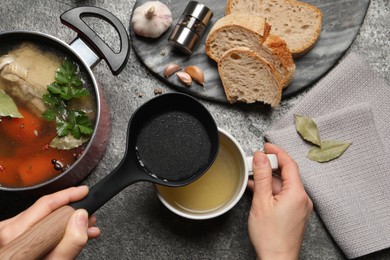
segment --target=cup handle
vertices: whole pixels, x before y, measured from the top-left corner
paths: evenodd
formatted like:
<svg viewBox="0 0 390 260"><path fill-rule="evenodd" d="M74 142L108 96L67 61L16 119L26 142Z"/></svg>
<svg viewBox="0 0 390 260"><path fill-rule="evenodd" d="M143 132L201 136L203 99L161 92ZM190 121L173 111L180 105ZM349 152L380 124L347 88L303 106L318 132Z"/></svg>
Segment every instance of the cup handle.
<svg viewBox="0 0 390 260"><path fill-rule="evenodd" d="M267 156L269 160L271 165L272 171L276 171L278 168L278 160L276 155L274 154L267 154ZM253 174L253 156L249 156L251 157L247 157L248 171L250 176L254 175Z"/></svg>

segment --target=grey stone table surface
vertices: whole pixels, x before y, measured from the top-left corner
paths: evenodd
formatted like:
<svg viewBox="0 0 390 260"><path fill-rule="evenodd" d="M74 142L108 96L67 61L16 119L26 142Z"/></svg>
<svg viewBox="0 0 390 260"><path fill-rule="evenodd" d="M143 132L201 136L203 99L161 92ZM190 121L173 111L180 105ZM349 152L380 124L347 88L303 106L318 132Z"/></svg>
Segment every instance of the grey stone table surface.
<svg viewBox="0 0 390 260"><path fill-rule="evenodd" d="M218 218L206 221L192 221L176 216L163 206L156 196L150 183L137 183L124 190L95 213L102 232L101 238L89 242L78 259L255 259L255 253L248 239L246 222L251 202L251 194L246 193L236 207L226 214ZM101 162L84 183L91 186L111 171L119 162L124 154L127 123L132 113L142 104L155 96L154 90L160 88L165 92L177 91L155 78L140 62L132 50L127 66L119 76L113 77L104 62L99 63L93 70L101 84L110 107L111 119L111 132L107 150ZM72 7L88 5L100 7L114 13L127 28L135 0L0 0L0 31L17 30L32 30L47 33L69 43L77 34L60 23L59 16ZM250 105L230 105L204 100L200 100L211 112L219 126L227 130L238 139L248 155L263 145L263 132L267 129L304 96L306 91L283 101L278 108L272 109L260 104ZM349 51L353 51L363 56L377 73L390 84L390 47L389 43L390 5L389 0L372 0L362 26ZM344 256L327 232L321 221L314 211L307 227L301 253L301 259L344 259ZM92 17L88 22L101 33L101 37L118 49L114 39L115 32L105 23L97 24ZM17 213L18 205L6 205L0 202L0 217L5 218ZM361 258L364 259L390 259L390 249ZM21 199L15 203L28 204Z"/></svg>

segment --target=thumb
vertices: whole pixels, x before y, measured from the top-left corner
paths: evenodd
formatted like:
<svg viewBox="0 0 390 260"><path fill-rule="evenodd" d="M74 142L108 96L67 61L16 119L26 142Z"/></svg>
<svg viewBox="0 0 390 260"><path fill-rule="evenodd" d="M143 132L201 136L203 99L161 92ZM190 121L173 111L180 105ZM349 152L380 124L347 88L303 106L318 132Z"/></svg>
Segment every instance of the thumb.
<svg viewBox="0 0 390 260"><path fill-rule="evenodd" d="M87 234L88 226L88 212L84 209L77 209L70 218L63 238L59 244L47 255L46 259L75 259L79 254L87 243L88 241L88 232Z"/></svg>
<svg viewBox="0 0 390 260"><path fill-rule="evenodd" d="M261 199L267 199L272 196L272 171L270 163L267 156L263 152L255 151L253 158L253 169L254 191L254 197Z"/></svg>

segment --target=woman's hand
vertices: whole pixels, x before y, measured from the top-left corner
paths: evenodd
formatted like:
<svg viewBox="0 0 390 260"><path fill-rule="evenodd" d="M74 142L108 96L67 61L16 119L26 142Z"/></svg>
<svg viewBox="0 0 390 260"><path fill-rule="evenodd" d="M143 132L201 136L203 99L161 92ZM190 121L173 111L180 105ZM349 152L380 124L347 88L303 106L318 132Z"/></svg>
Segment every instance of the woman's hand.
<svg viewBox="0 0 390 260"><path fill-rule="evenodd" d="M48 195L42 197L35 202L31 207L12 218L0 222L0 248L13 240L35 224L55 210L72 202L80 200L88 194L88 186L79 186L70 188ZM73 259L77 257L88 241L88 239L92 239L97 237L101 234L99 228L95 227L96 219L93 215L88 219L88 213L83 209L79 209L74 212L70 218L63 238L59 244L46 256L46 259Z"/></svg>
<svg viewBox="0 0 390 260"><path fill-rule="evenodd" d="M248 222L248 227L250 239L256 251L258 258L263 259L298 259L304 234L305 227L312 210L313 206L312 202L306 193L300 178L298 167L296 163L286 152L274 145L267 143L264 147L265 153L276 154L281 172L281 179L273 177L271 167L267 157L263 152L255 152L253 159L253 180L249 180L248 187L254 192L253 199Z"/></svg>

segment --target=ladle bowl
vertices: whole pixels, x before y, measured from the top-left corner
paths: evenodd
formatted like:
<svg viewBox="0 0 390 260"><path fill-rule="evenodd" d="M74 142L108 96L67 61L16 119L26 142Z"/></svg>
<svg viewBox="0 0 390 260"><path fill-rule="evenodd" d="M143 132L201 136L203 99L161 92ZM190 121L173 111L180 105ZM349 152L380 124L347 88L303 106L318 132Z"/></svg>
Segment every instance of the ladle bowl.
<svg viewBox="0 0 390 260"><path fill-rule="evenodd" d="M147 181L152 183L174 187L182 186L191 183L202 175L211 166L215 159L219 148L218 129L214 120L208 110L198 101L186 94L178 93L168 93L151 99L136 110L130 119L127 134L127 142L125 155L119 165L109 174L90 189L89 193L83 200L61 207L36 224L20 236L0 249L0 259L6 259L11 256L17 259L25 259L29 258L36 259L44 256L60 242L64 234L68 220L75 209L84 208L91 214L98 209L123 189L132 184L139 181Z"/></svg>
<svg viewBox="0 0 390 260"><path fill-rule="evenodd" d="M209 112L203 105L187 94L175 93L168 93L150 100L136 110L130 119L127 134L127 142L125 155L119 165L108 175L102 180L91 188L87 198L70 205L75 208L85 208L90 215L119 192L131 184L140 181L147 181L157 184L174 187L183 186L192 182L201 176L211 166L215 159L219 148L218 129L214 120ZM163 173L156 172L162 168L165 168ZM174 174L167 172L171 170ZM209 146L205 148L200 146Z"/></svg>

